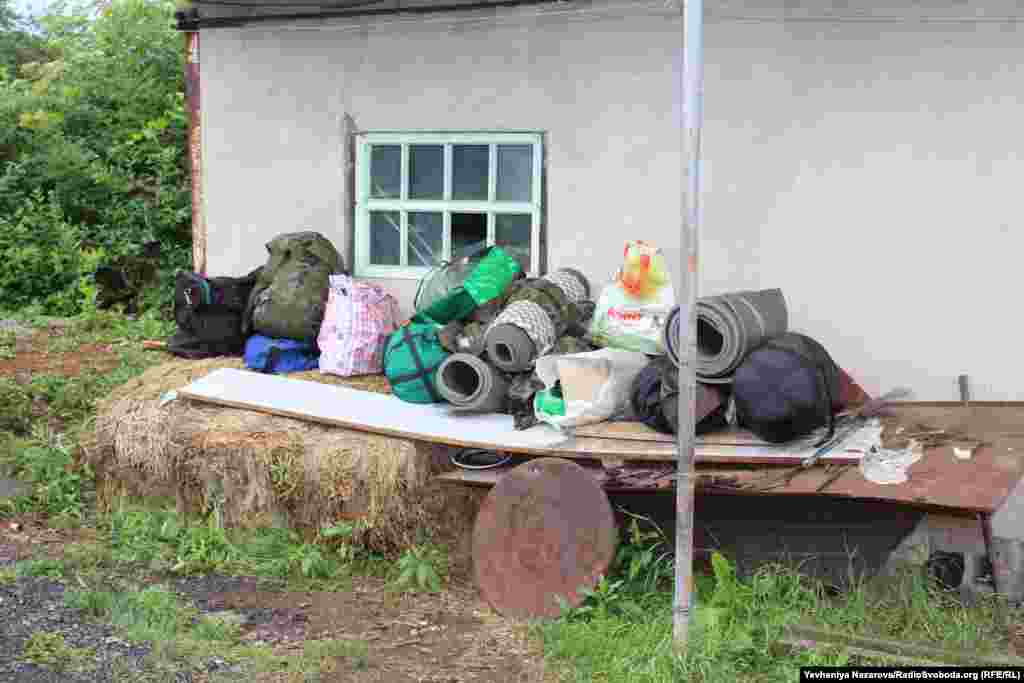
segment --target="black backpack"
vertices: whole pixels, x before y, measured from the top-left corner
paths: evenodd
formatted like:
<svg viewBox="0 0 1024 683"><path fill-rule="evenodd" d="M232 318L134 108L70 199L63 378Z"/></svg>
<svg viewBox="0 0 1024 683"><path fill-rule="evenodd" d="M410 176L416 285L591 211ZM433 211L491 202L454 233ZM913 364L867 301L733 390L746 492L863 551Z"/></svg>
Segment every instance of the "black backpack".
<svg viewBox="0 0 1024 683"><path fill-rule="evenodd" d="M637 376L631 387L631 404L635 418L652 428L665 434L677 434L679 426L678 406L679 398L678 369L666 355L655 357ZM696 389L695 420L695 434L701 435L727 426L726 412L728 404L719 388L698 383Z"/></svg>
<svg viewBox="0 0 1024 683"><path fill-rule="evenodd" d="M733 390L738 424L770 443L783 443L806 436L824 426L829 430L819 445L829 441L835 434L835 414L840 408L841 389L839 368L822 345L806 335L791 332L772 338L751 352L737 369L733 379Z"/></svg>
<svg viewBox="0 0 1024 683"><path fill-rule="evenodd" d="M246 336L243 332L243 317L250 295L262 268L258 268L247 275L239 278L227 277L208 278L193 272L178 272L175 279L174 315L179 329L168 341L167 349L176 356L193 359L244 354Z"/></svg>

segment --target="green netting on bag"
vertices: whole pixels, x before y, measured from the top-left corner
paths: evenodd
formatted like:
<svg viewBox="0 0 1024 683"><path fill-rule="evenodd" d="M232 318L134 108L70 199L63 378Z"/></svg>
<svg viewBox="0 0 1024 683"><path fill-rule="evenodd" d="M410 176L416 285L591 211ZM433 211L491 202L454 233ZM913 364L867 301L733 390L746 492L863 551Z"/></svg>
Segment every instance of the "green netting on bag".
<svg viewBox="0 0 1024 683"><path fill-rule="evenodd" d="M482 305L501 295L521 270L519 262L499 247L493 247L475 268L465 282L464 287L477 305Z"/></svg>
<svg viewBox="0 0 1024 683"><path fill-rule="evenodd" d="M413 319L418 322L430 322L442 325L469 317L477 307L477 303L464 288L459 287L443 298L439 299L423 310L418 310Z"/></svg>

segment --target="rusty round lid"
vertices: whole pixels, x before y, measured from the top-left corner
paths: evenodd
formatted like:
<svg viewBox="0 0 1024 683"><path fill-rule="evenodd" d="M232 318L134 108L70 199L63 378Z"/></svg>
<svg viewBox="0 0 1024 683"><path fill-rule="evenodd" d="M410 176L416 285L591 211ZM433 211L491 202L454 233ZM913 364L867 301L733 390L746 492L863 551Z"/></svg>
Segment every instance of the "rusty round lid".
<svg viewBox="0 0 1024 683"><path fill-rule="evenodd" d="M475 577L484 599L501 615L517 618L557 617L560 613L557 595L574 607L582 602L581 587L594 587L613 561L618 539L614 515L607 497L593 477L577 464L559 458L539 458L517 466L502 477L481 505L473 532L473 557Z"/></svg>

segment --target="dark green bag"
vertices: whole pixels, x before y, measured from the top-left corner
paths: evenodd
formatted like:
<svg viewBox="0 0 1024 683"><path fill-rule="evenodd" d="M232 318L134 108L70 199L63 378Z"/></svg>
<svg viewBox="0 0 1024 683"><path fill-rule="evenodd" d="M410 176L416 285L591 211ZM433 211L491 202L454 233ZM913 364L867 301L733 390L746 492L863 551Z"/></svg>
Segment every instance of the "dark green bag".
<svg viewBox="0 0 1024 683"><path fill-rule="evenodd" d="M345 265L343 259L331 242L321 234L314 232L298 232L278 235L266 245L270 257L250 295L244 321L243 331L246 335L258 333L268 337L315 342L322 322L328 297L330 275L345 272Z"/></svg>
<svg viewBox="0 0 1024 683"><path fill-rule="evenodd" d="M438 368L449 354L441 345L438 335L441 326L428 323L411 322L392 333L386 344L383 357L384 373L388 380L393 394L403 401L422 404L441 402L443 400L437 391L435 385L435 379Z"/></svg>

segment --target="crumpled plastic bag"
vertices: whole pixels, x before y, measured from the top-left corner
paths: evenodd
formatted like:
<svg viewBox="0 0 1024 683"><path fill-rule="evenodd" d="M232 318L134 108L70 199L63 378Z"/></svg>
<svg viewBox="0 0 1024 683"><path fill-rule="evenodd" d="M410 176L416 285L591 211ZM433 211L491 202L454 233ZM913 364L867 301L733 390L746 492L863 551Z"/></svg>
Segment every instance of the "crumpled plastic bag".
<svg viewBox="0 0 1024 683"><path fill-rule="evenodd" d="M631 388L635 378L649 361L643 353L618 349L606 349L576 354L542 356L537 360L535 370L538 377L544 384L546 392L538 392L535 404L536 419L559 428L566 428L602 422L629 408ZM560 401L553 401L551 391L557 383L561 385L562 395Z"/></svg>
<svg viewBox="0 0 1024 683"><path fill-rule="evenodd" d="M639 240L627 243L624 254L624 263L611 282L604 287L597 302L590 326L590 333L595 343L602 347L623 349L654 355L664 355L663 329L675 304L675 293L662 250Z"/></svg>
<svg viewBox="0 0 1024 683"><path fill-rule="evenodd" d="M480 262L464 283L464 288L476 304L481 306L501 295L521 270L520 263L499 247L493 247Z"/></svg>

